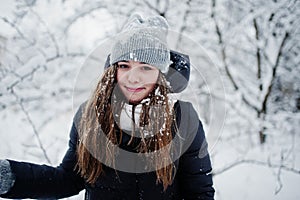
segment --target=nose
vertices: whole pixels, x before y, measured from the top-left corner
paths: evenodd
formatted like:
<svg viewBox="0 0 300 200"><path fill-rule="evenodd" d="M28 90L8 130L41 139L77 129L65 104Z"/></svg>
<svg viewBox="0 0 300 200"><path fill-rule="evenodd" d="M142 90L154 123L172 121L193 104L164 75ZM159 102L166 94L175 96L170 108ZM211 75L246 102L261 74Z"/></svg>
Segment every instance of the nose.
<svg viewBox="0 0 300 200"><path fill-rule="evenodd" d="M140 82L140 77L137 69L134 68L132 69L127 72L127 76L128 82L132 83L136 83Z"/></svg>

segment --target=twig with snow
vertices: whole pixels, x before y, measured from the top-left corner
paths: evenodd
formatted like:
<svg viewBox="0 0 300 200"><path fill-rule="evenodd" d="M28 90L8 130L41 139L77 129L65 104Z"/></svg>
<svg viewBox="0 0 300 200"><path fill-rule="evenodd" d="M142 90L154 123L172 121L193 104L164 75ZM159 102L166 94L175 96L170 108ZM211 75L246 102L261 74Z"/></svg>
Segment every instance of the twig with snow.
<svg viewBox="0 0 300 200"><path fill-rule="evenodd" d="M18 102L21 109L25 115L27 120L31 126L33 130L35 136L38 142L38 145L42 152L45 158L50 165L51 163L51 161L48 156L46 150L43 145L37 130L35 125L30 116L28 112L25 108L23 104L22 99L20 99L18 95L14 92L13 88L11 88L11 91L12 93L15 97L17 101Z"/></svg>

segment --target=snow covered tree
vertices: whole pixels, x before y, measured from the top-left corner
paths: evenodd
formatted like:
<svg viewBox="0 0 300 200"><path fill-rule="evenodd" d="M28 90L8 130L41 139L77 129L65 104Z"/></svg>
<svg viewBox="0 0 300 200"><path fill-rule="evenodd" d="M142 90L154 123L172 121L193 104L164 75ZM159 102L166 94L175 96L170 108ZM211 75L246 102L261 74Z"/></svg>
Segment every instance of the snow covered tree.
<svg viewBox="0 0 300 200"><path fill-rule="evenodd" d="M89 93L85 91L94 78L89 76L85 82L83 73L86 66L92 65L100 74L105 56L100 54L105 50L93 51L107 39L119 31L127 17L136 11L145 14L158 14L166 17L170 25L170 46L189 55L192 63L192 73L189 87L180 97L192 100L204 123L214 164L214 173L216 178L244 162L249 168L253 165L266 166L274 171L277 185L275 191L276 195L282 188L283 170L299 176L299 153L296 143L299 138L300 106L300 62L299 30L300 2L296 0L254 0L242 1L212 0L208 1L194 0L175 1L167 0L134 0L120 1L116 0L88 1L84 0L72 1L53 1L15 0L2 6L0 14L0 109L1 129L0 138L3 145L0 145L0 156L53 164L59 163L67 145L68 131L76 107ZM87 59L91 52L96 52L91 56Z"/></svg>

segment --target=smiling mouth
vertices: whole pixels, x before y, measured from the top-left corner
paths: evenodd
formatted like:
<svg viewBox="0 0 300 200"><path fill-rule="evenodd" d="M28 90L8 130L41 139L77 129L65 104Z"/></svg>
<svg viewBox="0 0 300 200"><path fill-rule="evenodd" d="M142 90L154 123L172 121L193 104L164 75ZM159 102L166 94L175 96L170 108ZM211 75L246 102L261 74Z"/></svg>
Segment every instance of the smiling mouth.
<svg viewBox="0 0 300 200"><path fill-rule="evenodd" d="M125 85L126 90L130 92L139 92L145 89L144 87L134 88L130 87L126 87Z"/></svg>

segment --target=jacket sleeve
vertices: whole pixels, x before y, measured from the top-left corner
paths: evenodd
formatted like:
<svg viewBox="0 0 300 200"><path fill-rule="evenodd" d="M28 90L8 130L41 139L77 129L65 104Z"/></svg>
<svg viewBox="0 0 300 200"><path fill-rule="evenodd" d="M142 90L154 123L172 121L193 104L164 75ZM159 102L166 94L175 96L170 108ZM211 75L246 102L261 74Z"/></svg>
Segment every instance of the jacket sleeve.
<svg viewBox="0 0 300 200"><path fill-rule="evenodd" d="M21 198L30 198L34 199L39 198L62 198L78 194L84 187L84 181L74 170L76 162L76 148L78 137L77 131L74 122L70 134L69 147L65 155L61 164L57 167L53 167L45 165L39 165L31 163L12 161L14 160L9 160L11 170L15 177L15 182L13 186L7 193L0 195L1 197L6 198L20 199Z"/></svg>
<svg viewBox="0 0 300 200"><path fill-rule="evenodd" d="M190 199L201 199L210 200L214 199L214 193L215 191L213 187L212 175L211 173L212 169L211 165L210 158L207 148L207 144L202 124L199 120L198 116L190 104L189 117L197 118L192 120L187 121L194 124L188 124L188 137L195 137L190 139L191 143L187 148L187 149L182 155L179 160L178 175L179 176L181 192L182 196L185 200Z"/></svg>

